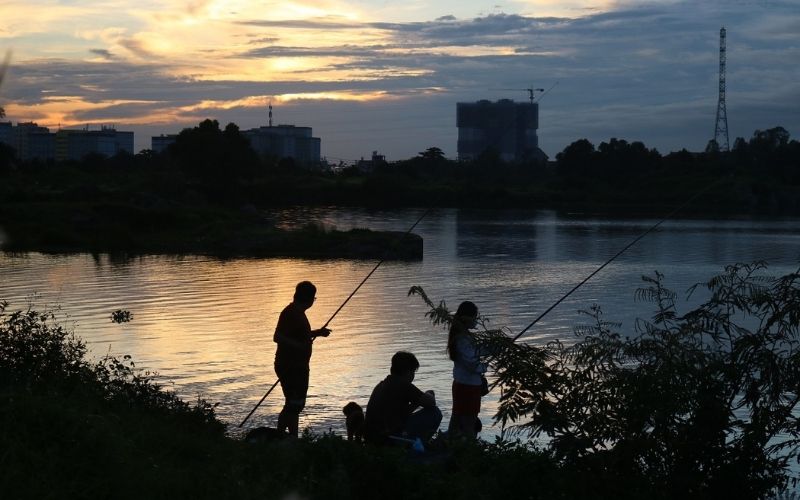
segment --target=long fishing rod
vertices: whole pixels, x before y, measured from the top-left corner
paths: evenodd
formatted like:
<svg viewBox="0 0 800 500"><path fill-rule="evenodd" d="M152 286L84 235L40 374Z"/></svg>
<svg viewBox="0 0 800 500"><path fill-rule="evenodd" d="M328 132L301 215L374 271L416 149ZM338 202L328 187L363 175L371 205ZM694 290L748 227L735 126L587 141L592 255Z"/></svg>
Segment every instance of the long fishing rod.
<svg viewBox="0 0 800 500"><path fill-rule="evenodd" d="M357 292L361 287L372 275L378 268L385 261L390 250L392 250L422 221L433 208L434 207L429 207L414 223L404 234L397 239L387 251L384 256L366 276L361 282L346 299L333 314L328 321L324 324L323 328L327 327L328 325Z"/></svg>
<svg viewBox="0 0 800 500"><path fill-rule="evenodd" d="M556 307L609 264L615 260L636 243L652 232L678 212L687 206L701 195L719 183L722 179L707 185L706 187L697 192L680 206L674 209L657 223L638 236L600 266L560 298L515 336L512 340L513 343L518 339ZM487 362L487 366L496 356L492 355ZM488 388L490 392L496 385L491 383Z"/></svg>
<svg viewBox="0 0 800 500"><path fill-rule="evenodd" d="M667 215L633 240L580 282L542 313L533 321L512 339L512 342L517 340L525 333L562 302L599 272L616 259L636 243L655 230L663 223L670 219L678 212L687 206L701 195L723 180L721 179L707 185L706 187L696 193L680 206L674 209Z"/></svg>
<svg viewBox="0 0 800 500"><path fill-rule="evenodd" d="M383 257L372 269L345 300L336 310L326 322L322 328L326 328L335 317L366 282L385 261L392 250L434 209L432 205L422 214L406 232L394 241L392 245L388 248ZM261 399L238 426L240 429L247 421L279 383L281 379L277 379Z"/></svg>

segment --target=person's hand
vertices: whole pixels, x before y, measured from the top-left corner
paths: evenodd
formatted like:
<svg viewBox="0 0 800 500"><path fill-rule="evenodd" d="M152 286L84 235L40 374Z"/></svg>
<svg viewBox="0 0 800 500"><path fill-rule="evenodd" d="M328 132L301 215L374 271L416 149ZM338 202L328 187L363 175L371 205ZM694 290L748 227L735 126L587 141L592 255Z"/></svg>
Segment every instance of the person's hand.
<svg viewBox="0 0 800 500"><path fill-rule="evenodd" d="M324 327L315 331L315 336L318 336L327 337L330 335L331 331L330 329Z"/></svg>
<svg viewBox="0 0 800 500"><path fill-rule="evenodd" d="M424 407L428 407L435 406L436 404L435 395L433 390L426 390L428 391L424 391L425 397L424 395L423 400L428 400L425 402L419 404Z"/></svg>

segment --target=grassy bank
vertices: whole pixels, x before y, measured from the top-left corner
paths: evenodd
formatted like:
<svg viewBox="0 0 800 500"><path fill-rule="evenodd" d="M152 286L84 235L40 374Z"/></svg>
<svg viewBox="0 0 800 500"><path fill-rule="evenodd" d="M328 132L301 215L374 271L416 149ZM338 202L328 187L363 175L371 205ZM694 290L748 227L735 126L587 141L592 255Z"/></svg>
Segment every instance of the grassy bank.
<svg viewBox="0 0 800 500"><path fill-rule="evenodd" d="M136 371L129 359L106 358L96 363L88 361L84 344L54 322L51 315L30 311L0 311L0 423L0 490L6 499L189 498L323 498L327 499L374 498L517 498L634 497L642 492L634 478L614 479L602 470L579 470L558 466L548 453L513 444L439 443L436 452L416 456L403 449L367 447L328 434L254 445L226 437L225 426L215 418L213 406L201 400L189 405L158 386L150 375Z"/></svg>

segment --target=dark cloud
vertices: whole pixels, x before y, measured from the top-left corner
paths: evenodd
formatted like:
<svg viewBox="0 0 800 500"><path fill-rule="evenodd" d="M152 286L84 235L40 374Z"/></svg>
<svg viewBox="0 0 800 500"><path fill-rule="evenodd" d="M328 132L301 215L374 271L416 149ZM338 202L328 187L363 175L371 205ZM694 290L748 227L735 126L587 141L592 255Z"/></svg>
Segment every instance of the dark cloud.
<svg viewBox="0 0 800 500"><path fill-rule="evenodd" d="M614 137L640 141L663 152L681 149L702 150L713 131L717 99L718 31L724 24L728 29L728 114L731 136L750 136L755 129L781 125L800 137L800 69L792 62L800 59L800 13L792 2L754 3L710 1L655 4L588 15L577 19L528 17L501 13L466 20L447 15L432 21L405 23L357 23L336 17L289 21L251 21L244 24L265 29L253 35L249 49L235 56L242 58L300 57L341 57L347 61L308 71L355 70L368 80L260 82L217 81L208 82L170 77L170 67L157 63L133 64L115 60L90 64L50 60L19 63L4 92L14 103L37 103L50 91L97 100L96 88L104 89L102 99L154 101L158 104L118 104L76 115L86 121L147 116L150 112L212 100L227 101L253 96L340 91L359 92L383 91L398 99L368 102L295 101L275 107L276 122L309 125L322 140L323 154L353 159L377 149L394 159L411 156L433 144L456 156L455 103L496 98L528 99L524 91L500 91L495 89L557 86L541 100L540 143L551 157L575 139L586 137L596 144ZM283 44L273 35L280 29L308 30L382 30L385 40L381 44L316 47ZM199 113L248 128L266 123L266 109L241 107L233 109L206 109ZM156 61L135 39L127 39L122 45L137 55ZM146 133L174 132L191 122L168 127L137 127ZM137 137L137 147L149 147L149 137Z"/></svg>
<svg viewBox="0 0 800 500"><path fill-rule="evenodd" d="M236 56L239 57L251 57L258 58L281 57L330 57L334 56L339 57L366 57L385 50L388 46L370 46L344 45L332 47L317 47L313 48L270 45L247 51Z"/></svg>
<svg viewBox="0 0 800 500"><path fill-rule="evenodd" d="M163 109L164 103L159 102L153 103L127 103L107 106L90 110L74 112L69 118L79 121L92 121L113 120L118 121L133 120L142 117L150 116L157 113Z"/></svg>
<svg viewBox="0 0 800 500"><path fill-rule="evenodd" d="M272 44L277 42L281 39L279 37L265 36L266 37L262 37L254 38L247 43L252 44Z"/></svg>
<svg viewBox="0 0 800 500"><path fill-rule="evenodd" d="M306 29L316 30L319 29L363 29L366 24L341 20L338 18L331 18L325 17L323 18L317 18L302 20L261 20L239 21L237 24L270 28L283 28Z"/></svg>
<svg viewBox="0 0 800 500"><path fill-rule="evenodd" d="M108 59L112 59L114 58L114 54L108 50L106 49L90 49L90 52L94 54L102 57Z"/></svg>

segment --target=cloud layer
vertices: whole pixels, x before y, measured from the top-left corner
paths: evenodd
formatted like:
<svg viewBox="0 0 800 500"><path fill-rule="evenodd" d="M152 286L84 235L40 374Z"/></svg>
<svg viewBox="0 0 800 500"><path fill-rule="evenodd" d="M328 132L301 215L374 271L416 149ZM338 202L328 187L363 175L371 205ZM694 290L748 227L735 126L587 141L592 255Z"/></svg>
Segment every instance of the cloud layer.
<svg viewBox="0 0 800 500"><path fill-rule="evenodd" d="M436 144L452 157L456 154L455 102L505 98L526 100L528 86L552 88L541 100L540 144L551 157L575 139L586 137L596 143L614 137L639 140L660 150L702 149L713 134L717 95L719 27L725 25L728 31L727 109L731 136L749 136L755 129L781 125L800 136L800 69L792 61L800 61L800 9L795 1L717 1L559 2L559 12L547 1L513 2L515 13L479 12L477 3L447 5L451 13L432 12L411 1L405 11L388 12L383 2L354 1L269 2L196 0L165 8L146 2L134 5L124 2L77 8L66 2L28 2L13 12L27 11L34 24L13 15L0 33L0 44L14 49L12 69L1 96L10 120L33 120L50 127L109 123L137 132L136 148L148 147L150 134L173 133L208 116L247 128L265 124L267 103L274 103L276 122L310 126L322 140L323 155L352 160L377 149L392 159L405 158ZM406 20L426 13L431 20Z"/></svg>

